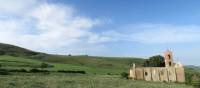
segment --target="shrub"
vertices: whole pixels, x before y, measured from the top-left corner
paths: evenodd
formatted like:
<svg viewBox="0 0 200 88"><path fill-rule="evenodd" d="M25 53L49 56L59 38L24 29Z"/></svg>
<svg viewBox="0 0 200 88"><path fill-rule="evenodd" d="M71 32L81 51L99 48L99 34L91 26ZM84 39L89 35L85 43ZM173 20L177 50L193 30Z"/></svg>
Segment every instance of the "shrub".
<svg viewBox="0 0 200 88"><path fill-rule="evenodd" d="M37 69L32 69L28 72L34 72L32 73L41 72Z"/></svg>
<svg viewBox="0 0 200 88"><path fill-rule="evenodd" d="M186 82L184 82L188 85L192 85L196 88L200 88L200 75L198 71L191 71L195 69L188 69L190 70L186 71L185 76L186 74L185 79L186 77Z"/></svg>
<svg viewBox="0 0 200 88"><path fill-rule="evenodd" d="M111 73L107 73L107 75L111 75Z"/></svg>
<svg viewBox="0 0 200 88"><path fill-rule="evenodd" d="M128 79L129 74L125 72L122 72L121 75L122 78Z"/></svg>
<svg viewBox="0 0 200 88"><path fill-rule="evenodd" d="M47 70L45 70L33 69L29 70L29 72L35 73L40 73L38 72L44 73L51 72Z"/></svg>
<svg viewBox="0 0 200 88"><path fill-rule="evenodd" d="M4 51L0 51L0 55L5 55L5 52Z"/></svg>
<svg viewBox="0 0 200 88"><path fill-rule="evenodd" d="M9 53L8 55L15 57L19 57L20 56L16 53Z"/></svg>
<svg viewBox="0 0 200 88"><path fill-rule="evenodd" d="M164 57L160 55L158 55L150 57L148 60L147 59L143 65L145 67L164 67L165 65L164 61Z"/></svg>
<svg viewBox="0 0 200 88"><path fill-rule="evenodd" d="M46 63L41 63L41 67L40 65L41 69L47 68L49 65Z"/></svg>
<svg viewBox="0 0 200 88"><path fill-rule="evenodd" d="M13 69L11 70L7 70L10 72L29 72L25 69Z"/></svg>
<svg viewBox="0 0 200 88"><path fill-rule="evenodd" d="M73 56L70 54L68 54L68 56Z"/></svg>
<svg viewBox="0 0 200 88"><path fill-rule="evenodd" d="M74 71L66 70L68 71L64 70L59 70L56 72L65 73L77 73L82 74L86 74L86 72L84 71Z"/></svg>
<svg viewBox="0 0 200 88"><path fill-rule="evenodd" d="M25 69L20 69L20 72L29 72Z"/></svg>
<svg viewBox="0 0 200 88"><path fill-rule="evenodd" d="M9 75L9 71L5 69L0 69L0 75Z"/></svg>
<svg viewBox="0 0 200 88"><path fill-rule="evenodd" d="M200 88L200 74L193 74L191 77L191 81L192 85L196 88Z"/></svg>

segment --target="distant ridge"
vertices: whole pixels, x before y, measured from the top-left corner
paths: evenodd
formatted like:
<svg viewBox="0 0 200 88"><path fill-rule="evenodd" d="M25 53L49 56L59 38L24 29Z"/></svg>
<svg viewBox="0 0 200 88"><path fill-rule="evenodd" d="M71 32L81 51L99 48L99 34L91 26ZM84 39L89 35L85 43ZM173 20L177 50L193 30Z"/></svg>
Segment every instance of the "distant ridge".
<svg viewBox="0 0 200 88"><path fill-rule="evenodd" d="M72 55L60 55L48 54L34 51L23 48L13 45L0 43L0 55L4 55L16 57L20 57L30 59L39 60L45 62L56 63L69 64L83 66L93 67L104 68L110 68L125 69L129 69L129 67L133 64L131 63L136 63L138 67L139 66L143 65L144 60L143 58L129 57L103 57L97 56L79 55L74 56Z"/></svg>
<svg viewBox="0 0 200 88"><path fill-rule="evenodd" d="M9 44L0 43L0 54L3 55L17 56L22 57L28 57L28 56L40 54L41 53L33 51L23 48L13 45Z"/></svg>

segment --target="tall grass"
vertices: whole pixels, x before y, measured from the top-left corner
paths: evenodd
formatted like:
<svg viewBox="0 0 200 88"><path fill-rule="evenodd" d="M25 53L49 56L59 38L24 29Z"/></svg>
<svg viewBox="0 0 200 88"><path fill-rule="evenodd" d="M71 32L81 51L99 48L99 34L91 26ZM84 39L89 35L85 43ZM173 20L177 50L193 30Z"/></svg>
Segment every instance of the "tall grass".
<svg viewBox="0 0 200 88"><path fill-rule="evenodd" d="M0 88L193 88L193 87L185 85L186 84L167 83L154 82L136 81L131 80L121 79L117 76L99 75L79 75L61 74L52 74L48 75L44 74L31 74L27 75L16 75L0 76Z"/></svg>

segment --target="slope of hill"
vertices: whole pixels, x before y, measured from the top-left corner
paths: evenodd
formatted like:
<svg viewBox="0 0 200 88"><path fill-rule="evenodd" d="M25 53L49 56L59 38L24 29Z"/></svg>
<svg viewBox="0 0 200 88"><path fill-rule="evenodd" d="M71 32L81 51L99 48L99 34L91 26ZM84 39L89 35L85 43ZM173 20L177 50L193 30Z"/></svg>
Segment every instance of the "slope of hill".
<svg viewBox="0 0 200 88"><path fill-rule="evenodd" d="M120 74L122 72L127 71L124 69L118 69L104 68L98 67L100 68L89 66L85 66L69 64L55 63L51 63L45 62L51 66L52 67L45 68L46 70L53 71L64 70L81 71L85 71L89 74ZM7 56L3 55L5 56L0 56L0 63L2 66L2 68L7 69L24 69L29 70L35 68L41 69L40 68L40 67L43 62L43 61L36 60L30 59L26 59L19 57Z"/></svg>
<svg viewBox="0 0 200 88"><path fill-rule="evenodd" d="M39 65L43 62L45 62L54 65L54 67L52 68L47 68L50 70L82 70L90 72L88 73L110 74L114 74L118 73L119 74L125 71L126 73L131 66L133 62L137 64L137 66L141 66L143 64L144 60L145 59L140 58L122 57L104 57L90 56L82 55L78 56L58 55L54 55L42 53L37 52L26 49L19 47L13 45L5 44L0 43L0 62L4 67L12 69L15 68L26 68L30 69L35 67L39 67Z"/></svg>
<svg viewBox="0 0 200 88"><path fill-rule="evenodd" d="M5 44L1 44L0 42L0 62L1 68L10 69L24 69L29 70L35 68L41 69L40 68L41 64L44 62L52 66L44 69L54 72L59 70L84 71L88 74L92 74L109 75L111 76L111 78L107 77L106 78L109 82L113 82L110 80L113 80L115 75L119 75L117 77L123 72L128 72L130 67L131 67L132 63L134 63L138 66L140 66L144 63L145 59L140 58L128 57L103 57L80 55L81 56L61 55L54 55L37 52L11 45ZM191 84L191 79L192 81L193 74L199 74L198 71L199 71L199 67L190 66L186 66L185 68L186 78L186 83ZM161 85L154 83L150 83L148 84L154 88L155 88L163 86L170 86L168 87L162 87L165 88L171 88L172 86L168 84L163 83L163 85ZM133 80L129 80L130 85L137 85L138 87L142 87L146 88L141 84L147 83L145 82L136 81L133 83L137 82L139 83L137 84L131 84ZM175 84L173 86L178 88L187 88L191 86ZM52 73L52 76L47 74L46 78L48 79L52 79L51 77L54 77L58 75L53 75L54 73ZM6 82L11 82L7 80L13 80L9 78L12 76L8 75L10 76L5 77ZM35 80L33 78L39 75L35 74L32 74L32 76L31 80ZM84 77L82 76L74 80L74 82L78 82L75 80L77 80ZM21 74L25 77L30 77L30 75L26 76L24 75L26 74ZM88 79L88 77L92 77L93 75L88 76L84 78ZM16 76L19 76L19 79L21 79L19 74L16 74ZM126 81L117 78L116 80ZM45 81L46 80L40 79L41 81ZM62 75L59 73L55 73L56 74ZM67 81L68 81L68 79L63 79ZM21 82L21 80L18 80L18 82ZM19 84L15 84L19 86L21 85ZM88 81L89 80L84 80L84 81ZM82 83L83 79L82 81L79 81ZM39 76L37 79L40 78ZM104 78L103 81L101 82L104 82ZM29 86L29 83L28 85L25 86ZM100 82L96 83L99 84L99 83ZM34 84L37 85L37 84L38 83ZM96 79L91 79L94 80ZM124 82L125 83L128 81ZM62 84L65 85L67 84Z"/></svg>
<svg viewBox="0 0 200 88"><path fill-rule="evenodd" d="M37 52L26 49L19 47L13 45L5 44L0 43L0 64L1 64L7 68L26 68L30 69L35 67L39 67L39 65L43 62L50 63L48 64L56 65L52 68L47 68L50 70L84 70L89 72L90 73L104 73L102 74L112 73L114 74L122 72L127 72L128 70L132 65L132 63L136 63L137 66L141 66L144 62L145 60L141 58L127 57L102 57L81 55L79 56L57 55L53 55L42 53ZM185 67L187 72L195 71L195 72L200 69L199 67L189 66L187 66Z"/></svg>
<svg viewBox="0 0 200 88"><path fill-rule="evenodd" d="M16 46L13 45L0 43L0 55L8 55L18 57L26 57L34 55L37 55L41 53L36 52L23 48Z"/></svg>

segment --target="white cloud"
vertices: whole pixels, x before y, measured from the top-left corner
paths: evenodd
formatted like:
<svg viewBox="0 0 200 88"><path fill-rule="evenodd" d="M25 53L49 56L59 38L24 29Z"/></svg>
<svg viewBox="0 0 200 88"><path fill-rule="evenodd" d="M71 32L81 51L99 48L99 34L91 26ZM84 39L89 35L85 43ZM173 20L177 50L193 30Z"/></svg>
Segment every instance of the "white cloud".
<svg viewBox="0 0 200 88"><path fill-rule="evenodd" d="M200 26L196 25L179 25L161 24L141 24L137 25L135 24L133 25L129 25L125 27L121 28L122 29L124 30L120 31L114 31L106 32L102 35L105 36L109 37L113 40L111 41L124 41L141 43L146 44L164 44L169 43L167 44L176 43L185 43L200 42Z"/></svg>
<svg viewBox="0 0 200 88"><path fill-rule="evenodd" d="M195 42L199 42L200 40L200 34L199 36L200 30L200 26L190 25L173 25L157 24L153 24L149 25L144 25L142 29L144 30L134 33L132 33L131 36L132 41L134 41L144 43L157 44L174 43L182 43Z"/></svg>
<svg viewBox="0 0 200 88"><path fill-rule="evenodd" d="M33 8L33 7L37 5L39 0L0 0L1 4L0 2L0 10L1 14L13 15L11 16L15 15L19 14L17 15L21 14L19 15L27 14L24 12Z"/></svg>
<svg viewBox="0 0 200 88"><path fill-rule="evenodd" d="M90 18L77 15L72 7L66 5L58 4L52 4L45 2L41 2L38 0L19 0L12 2L13 0L4 1L0 0L0 13L1 11L0 16L0 42L18 45L27 48L35 50L42 51L50 53L62 53L64 54L73 52L77 54L79 54L84 51L82 50L87 50L87 52L94 52L102 49L104 46L97 43L101 43L100 42L96 40L100 40L104 39L102 38L97 34L90 31L92 28L96 26L101 24L101 20L97 19L92 19ZM11 19L9 19L11 18L4 15L9 15L13 18ZM93 49L95 48L99 50L97 50ZM32 4L35 3L34 5Z"/></svg>
<svg viewBox="0 0 200 88"><path fill-rule="evenodd" d="M88 17L81 16L77 14L78 12L72 7L67 5L48 3L42 0L0 0L0 42L5 43L13 44L34 50L39 51L50 53L58 53L65 54L69 53L76 54L85 54L89 53L94 55L99 54L105 53L105 51L110 49L103 43L108 42L112 42L114 43L119 41L121 42L125 41L130 42L137 42L147 44L154 44L177 43L200 42L200 26L194 25L185 25L147 24L134 25L126 27L121 31L112 29L108 31L106 31L99 33L94 33L93 31L94 27L101 25L107 22L111 22L110 19L105 20L95 18L95 19Z"/></svg>

